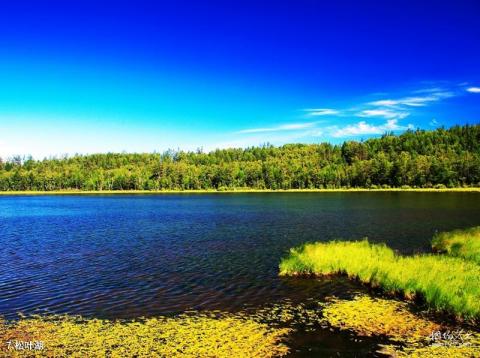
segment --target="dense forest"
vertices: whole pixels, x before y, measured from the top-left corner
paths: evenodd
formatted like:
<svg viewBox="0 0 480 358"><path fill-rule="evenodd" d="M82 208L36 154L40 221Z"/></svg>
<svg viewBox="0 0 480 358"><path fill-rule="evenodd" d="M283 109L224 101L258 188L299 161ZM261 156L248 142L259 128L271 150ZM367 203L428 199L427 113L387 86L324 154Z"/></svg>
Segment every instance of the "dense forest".
<svg viewBox="0 0 480 358"><path fill-rule="evenodd" d="M214 189L223 190L237 188L280 189L336 188L363 187L367 188L386 187L435 187L480 186L480 125L466 125L432 131L408 131L398 136L388 133L381 137L359 142L347 141L340 145L324 144L290 144L279 147L267 145L242 149L226 149L203 153L200 149L196 152L168 151L164 153L139 154L115 153L86 155L38 160L16 157L0 161L0 191L33 190L45 191L70 189L87 190L159 190Z"/></svg>

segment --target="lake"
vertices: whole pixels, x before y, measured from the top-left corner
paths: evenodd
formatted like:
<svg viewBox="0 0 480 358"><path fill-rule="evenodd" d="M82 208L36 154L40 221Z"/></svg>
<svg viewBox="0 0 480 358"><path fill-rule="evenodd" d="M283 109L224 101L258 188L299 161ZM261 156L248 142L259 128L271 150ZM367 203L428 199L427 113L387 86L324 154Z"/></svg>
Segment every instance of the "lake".
<svg viewBox="0 0 480 358"><path fill-rule="evenodd" d="M14 196L0 196L0 315L14 319L18 313L65 313L104 318L130 318L178 313L188 309L235 311L288 300L296 303L332 295L342 296L361 289L358 285L343 279L323 280L278 277L278 264L290 248L308 241L353 240L367 237L374 242L383 242L402 253L409 254L429 250L429 242L434 232L480 225L480 192L330 192L326 193L277 193L122 195ZM341 339L333 349L343 344Z"/></svg>

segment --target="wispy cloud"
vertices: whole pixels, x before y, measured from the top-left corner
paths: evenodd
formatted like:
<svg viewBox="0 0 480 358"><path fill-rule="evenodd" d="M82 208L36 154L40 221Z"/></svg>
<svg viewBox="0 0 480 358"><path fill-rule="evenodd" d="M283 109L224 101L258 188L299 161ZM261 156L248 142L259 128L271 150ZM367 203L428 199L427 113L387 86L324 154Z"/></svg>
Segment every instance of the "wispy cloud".
<svg viewBox="0 0 480 358"><path fill-rule="evenodd" d="M305 112L307 112L307 115L312 116L318 116L337 115L341 113L338 110L329 108L311 108L309 109L304 109Z"/></svg>
<svg viewBox="0 0 480 358"><path fill-rule="evenodd" d="M413 91L412 93L420 94L423 93L435 93L446 92L444 88L438 87L434 87L430 88L425 88Z"/></svg>
<svg viewBox="0 0 480 358"><path fill-rule="evenodd" d="M466 89L467 92L474 93L480 93L480 87L470 87Z"/></svg>
<svg viewBox="0 0 480 358"><path fill-rule="evenodd" d="M403 126L399 125L397 119L390 119L385 123L381 125L372 125L364 121L361 121L355 124L339 128L332 128L331 135L336 138L341 137L348 137L362 135L367 135L382 134L389 131L394 131L405 130L413 128L413 125Z"/></svg>
<svg viewBox="0 0 480 358"><path fill-rule="evenodd" d="M386 98L359 104L349 108L340 110L327 108L317 108L305 109L309 115L340 115L343 117L352 116L364 118L383 118L387 120L393 119L400 120L414 113L416 107L424 107L436 102L462 94L456 89L443 85L441 86L434 86L413 91L411 91L409 96ZM476 92L477 88L480 92L480 88L471 87L471 92Z"/></svg>
<svg viewBox="0 0 480 358"><path fill-rule="evenodd" d="M241 134L256 133L272 132L287 131L295 131L313 127L319 122L305 122L303 123L293 123L270 127L257 128L253 128L241 130L235 133Z"/></svg>
<svg viewBox="0 0 480 358"><path fill-rule="evenodd" d="M324 116L340 117L346 122L350 117L350 123L335 125L321 126L322 121L312 121L279 125L275 126L245 129L235 133L242 135L234 144L243 145L247 143L256 144L264 142L283 143L294 140L317 138L321 136L326 138L356 137L366 135L380 135L386 132L396 132L415 128L413 124L401 124L402 120L413 115L421 107L425 107L455 96L460 96L466 92L480 93L480 87L466 87L466 85L453 85L446 82L424 84L426 87L411 91L399 96L388 96L384 93L375 94L376 100L362 103L353 103L348 107L335 109L331 108L318 108L314 107L302 109L307 117ZM441 125L433 118L428 125L435 126ZM351 123L351 118L356 118L358 122Z"/></svg>
<svg viewBox="0 0 480 358"><path fill-rule="evenodd" d="M445 98L452 97L455 95L451 92L447 91L442 91L438 92L432 92L429 95L423 96L406 97L397 99L387 99L379 100L367 103L374 106L384 106L391 107L400 106L419 107L426 106L430 102L435 102ZM435 89L430 89L432 91Z"/></svg>
<svg viewBox="0 0 480 358"><path fill-rule="evenodd" d="M399 124L397 119L390 119L379 125L372 124L365 121L361 121L355 124L343 126L335 126L319 127L315 126L304 128L294 127L300 129L289 132L281 132L273 131L273 128L278 128L284 126L273 127L268 131L264 131L265 128L259 128L255 131L249 130L248 132L244 131L236 133L249 134L211 145L206 147L207 151L219 148L243 148L251 146L257 146L262 144L269 143L280 145L297 141L313 140L313 138L326 137L340 138L345 137L353 137L361 135L378 135L393 131L400 131L415 128L411 124L404 126Z"/></svg>
<svg viewBox="0 0 480 358"><path fill-rule="evenodd" d="M356 114L356 116L361 117L380 117L388 119L402 119L408 116L410 114L407 112L390 109L370 109L368 110L364 110Z"/></svg>
<svg viewBox="0 0 480 358"><path fill-rule="evenodd" d="M444 99L458 95L458 93L438 87L432 87L409 92L413 95L396 98L387 98L369 102L363 105L366 108L356 113L356 117L371 118L384 118L388 120L386 124L379 126L370 126L364 122L357 123L355 126L345 128L336 134L347 133L355 133L356 130L360 134L377 134L384 131L391 130L401 130L408 129L410 125L406 127L398 125L397 121L405 118L414 113L416 107L425 107L432 103L440 101Z"/></svg>

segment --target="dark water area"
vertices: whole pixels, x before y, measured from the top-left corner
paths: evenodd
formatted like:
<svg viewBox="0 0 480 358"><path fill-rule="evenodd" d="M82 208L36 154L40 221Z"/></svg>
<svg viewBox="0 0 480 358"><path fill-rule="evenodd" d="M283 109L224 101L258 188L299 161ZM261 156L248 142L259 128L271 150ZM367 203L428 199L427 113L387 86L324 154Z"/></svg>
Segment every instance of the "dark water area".
<svg viewBox="0 0 480 358"><path fill-rule="evenodd" d="M234 311L288 300L296 302L336 295L340 297L350 295L361 288L356 284L341 278L330 280L278 277L278 264L290 248L308 241L355 240L367 237L374 242L384 242L405 255L429 250L429 243L434 232L480 225L480 193L466 192L421 193L417 192L351 192L347 193L279 193L142 195L0 196L0 314L7 318L16 318L19 311L25 314L65 313L104 318L130 318L171 314L191 309ZM323 332L309 338L307 334L297 338L296 345L304 339L310 342L308 350L299 352L299 356L331 345L334 352L348 339L338 334ZM365 342L356 348L368 350L372 347ZM349 349L356 349L353 342ZM348 350L341 356L349 356Z"/></svg>

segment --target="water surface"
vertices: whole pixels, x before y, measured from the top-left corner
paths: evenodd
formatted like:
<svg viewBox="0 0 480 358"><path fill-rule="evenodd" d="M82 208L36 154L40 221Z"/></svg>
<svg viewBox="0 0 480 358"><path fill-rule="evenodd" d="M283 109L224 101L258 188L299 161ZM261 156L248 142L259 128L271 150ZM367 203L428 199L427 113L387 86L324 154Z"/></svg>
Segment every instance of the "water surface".
<svg viewBox="0 0 480 358"><path fill-rule="evenodd" d="M308 241L353 240L366 237L375 242L384 242L400 252L407 254L428 250L431 237L437 231L480 225L480 193L358 192L338 193L273 193L136 195L0 196L0 314L13 319L17 313L58 313L81 314L88 317L125 318L177 313L188 309L233 311L281 301L286 299L299 302L335 294L342 297L359 286L343 279L321 280L278 277L278 263L290 248Z"/></svg>

